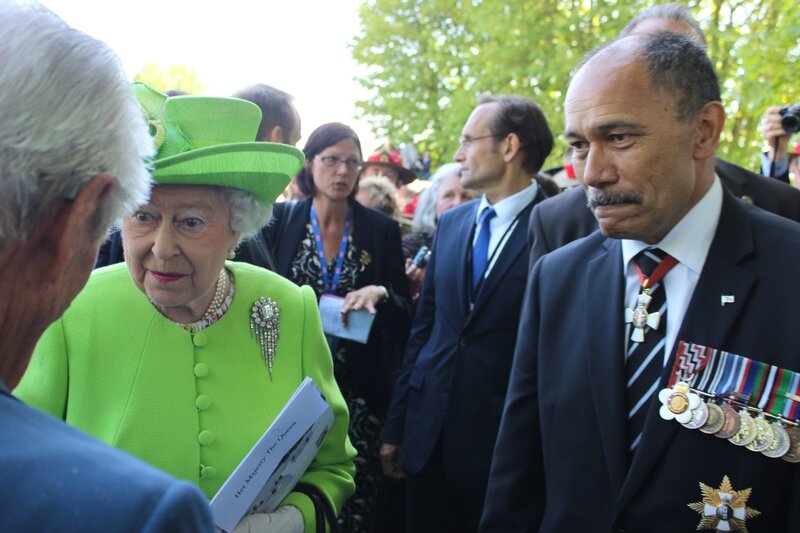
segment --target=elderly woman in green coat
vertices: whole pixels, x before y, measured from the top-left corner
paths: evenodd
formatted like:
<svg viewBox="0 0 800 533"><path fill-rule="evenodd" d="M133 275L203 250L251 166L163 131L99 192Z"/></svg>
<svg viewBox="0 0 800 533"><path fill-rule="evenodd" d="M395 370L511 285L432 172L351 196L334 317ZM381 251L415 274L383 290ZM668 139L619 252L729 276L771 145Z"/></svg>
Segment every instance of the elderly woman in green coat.
<svg viewBox="0 0 800 533"><path fill-rule="evenodd" d="M239 241L255 233L271 219L272 204L302 164L302 152L286 145L253 142L261 116L258 107L244 100L193 96L168 97L139 83L133 87L146 114L159 153L152 165L155 184L150 201L122 220L122 234L126 262L95 271L85 289L38 343L31 365L15 392L20 398L176 476L196 483L210 499L262 434L306 376L313 378L333 410L335 423L301 481L314 487L337 512L354 490L354 450L347 437L348 411L332 373L332 361L320 324L315 295L309 287L302 288L265 269L228 261ZM311 497L292 491L274 513L248 517L236 531L315 531L317 515ZM266 307L279 318L273 322L256 320Z"/></svg>

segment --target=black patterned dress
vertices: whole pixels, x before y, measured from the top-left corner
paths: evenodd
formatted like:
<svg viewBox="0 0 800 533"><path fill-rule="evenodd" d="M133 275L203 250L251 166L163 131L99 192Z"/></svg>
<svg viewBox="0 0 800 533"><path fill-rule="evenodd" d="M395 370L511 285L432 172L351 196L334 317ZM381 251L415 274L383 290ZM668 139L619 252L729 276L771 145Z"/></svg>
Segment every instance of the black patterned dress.
<svg viewBox="0 0 800 533"><path fill-rule="evenodd" d="M344 505L338 521L344 532L352 533L376 531L375 524L380 503L379 498L382 472L378 454L380 443L380 429L383 423L383 413L370 406L362 392L362 385L354 378L350 353L355 347L351 342L328 337L334 362L334 375L348 406L350 414L349 436L358 453L356 458L355 493ZM289 278L299 285L310 285L319 297L325 291L319 257L315 244L312 226L309 221L291 265ZM353 243L352 235L349 235L339 282L334 294L342 297L356 289L356 278L362 263L362 253ZM336 255L328 266L328 272L334 272Z"/></svg>

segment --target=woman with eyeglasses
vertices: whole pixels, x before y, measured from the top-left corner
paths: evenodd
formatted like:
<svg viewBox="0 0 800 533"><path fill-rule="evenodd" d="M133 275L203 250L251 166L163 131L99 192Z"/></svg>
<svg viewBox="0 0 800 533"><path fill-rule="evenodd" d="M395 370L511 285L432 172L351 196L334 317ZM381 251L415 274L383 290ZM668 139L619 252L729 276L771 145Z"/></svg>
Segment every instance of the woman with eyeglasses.
<svg viewBox="0 0 800 533"><path fill-rule="evenodd" d="M298 184L307 199L276 205L273 222L262 235L275 263L274 270L300 285L310 285L318 295L331 294L345 298L341 311L344 320L349 312L364 309L376 315L366 345L328 336L334 360L334 374L350 410L351 421L349 435L358 452L355 494L345 505L339 520L345 532L379 531L377 524L383 478L378 456L379 433L391 394L394 370L400 363L413 311L401 248L401 236L398 223L382 213L363 206L355 200L359 173L363 165L361 145L357 135L350 127L340 123L329 123L319 127L310 136L303 150L306 160L297 177ZM253 261L253 254L242 254L244 260Z"/></svg>

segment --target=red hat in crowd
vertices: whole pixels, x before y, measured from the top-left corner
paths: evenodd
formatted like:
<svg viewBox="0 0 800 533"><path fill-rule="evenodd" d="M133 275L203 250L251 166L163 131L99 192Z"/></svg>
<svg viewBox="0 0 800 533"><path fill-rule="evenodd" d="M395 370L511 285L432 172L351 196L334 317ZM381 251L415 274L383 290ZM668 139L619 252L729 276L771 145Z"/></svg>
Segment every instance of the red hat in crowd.
<svg viewBox="0 0 800 533"><path fill-rule="evenodd" d="M368 157L364 164L364 171L370 166L381 166L389 168L397 172L400 181L404 184L409 184L417 178L416 174L412 171L404 167L401 157L397 151L385 146L384 145Z"/></svg>

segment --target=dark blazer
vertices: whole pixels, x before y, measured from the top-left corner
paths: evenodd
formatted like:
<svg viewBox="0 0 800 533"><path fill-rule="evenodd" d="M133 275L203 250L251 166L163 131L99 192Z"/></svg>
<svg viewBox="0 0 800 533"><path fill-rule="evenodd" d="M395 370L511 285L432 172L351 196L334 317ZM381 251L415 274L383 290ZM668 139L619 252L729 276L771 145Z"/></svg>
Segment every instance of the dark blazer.
<svg viewBox="0 0 800 533"><path fill-rule="evenodd" d="M420 472L430 457L437 440L441 435L448 480L468 490L477 491L479 502L485 489L491 455L505 397L515 343L523 290L528 270L528 249L525 238L531 206L526 207L488 276L479 287L472 310L469 303L468 259L479 200L473 200L445 213L438 224L413 327L383 433L383 442L402 445L401 466L412 474ZM545 197L539 188L534 204Z"/></svg>
<svg viewBox="0 0 800 533"><path fill-rule="evenodd" d="M356 288L372 285L384 285L389 292L389 299L378 305L376 317L366 345L347 341L348 349L354 381L364 387L363 394L377 412L383 412L388 405L394 374L399 366L402 350L409 331L413 310L408 279L405 274L398 223L387 216L350 200L353 225L352 239L355 247L370 254L372 260L357 275ZM275 204L273 220L257 237L243 244L237 252L236 260L268 268L289 279L291 265L301 240L306 235L306 225L310 219L311 198L298 201Z"/></svg>
<svg viewBox="0 0 800 533"><path fill-rule="evenodd" d="M746 522L750 532L795 531L800 519L800 467L737 447L725 440L660 419L657 399L651 403L641 443L629 469L622 314L624 289L620 241L606 238L597 232L543 257L534 267L528 284L509 391L495 451L481 530L486 532L561 531L624 531L671 532L696 530L701 516L686 505L703 499L698 483L717 488L727 474L735 490L753 489L747 504L763 514ZM791 282L800 267L800 225L747 205L725 192L718 228L677 338L717 348L800 372L800 332L792 309L800 299L800 285ZM665 384L674 361L674 350L661 377ZM733 295L736 303L721 306L721 295Z"/></svg>
<svg viewBox="0 0 800 533"><path fill-rule="evenodd" d="M4 474L0 485L0 531L78 532L211 532L215 530L206 498L197 488L185 481L179 481L125 453L105 445L59 420L29 407L10 395L4 384L0 380L0 427L2 431L0 442L0 468Z"/></svg>
<svg viewBox="0 0 800 533"><path fill-rule="evenodd" d="M543 255L579 238L585 237L597 229L598 225L594 216L586 206L586 195L581 187L574 187L536 206L531 215L528 238L531 247L530 262L531 267ZM724 187L736 197L783 217L800 222L800 191L782 182L755 174L723 160L715 159L715 169Z"/></svg>
<svg viewBox="0 0 800 533"><path fill-rule="evenodd" d="M99 248L94 268L98 268L122 262L124 262L124 253L121 236L121 232L118 228L110 232L105 242Z"/></svg>

